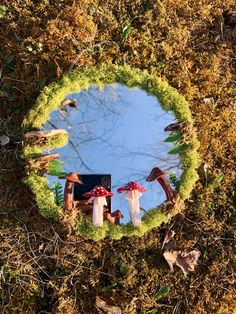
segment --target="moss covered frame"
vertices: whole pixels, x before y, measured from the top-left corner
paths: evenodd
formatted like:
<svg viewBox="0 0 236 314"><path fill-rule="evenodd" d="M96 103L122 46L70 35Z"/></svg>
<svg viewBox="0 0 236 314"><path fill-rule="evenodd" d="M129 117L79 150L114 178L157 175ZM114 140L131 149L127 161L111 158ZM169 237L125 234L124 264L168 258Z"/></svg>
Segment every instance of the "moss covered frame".
<svg viewBox="0 0 236 314"><path fill-rule="evenodd" d="M59 82L55 82L43 89L35 104L23 122L24 131L39 129L49 120L51 112L59 108L66 95L73 93L78 93L83 89L87 90L91 85L95 85L102 89L105 84L119 83L129 88L139 88L151 95L156 97L165 111L172 111L176 119L181 122L184 121L188 123L190 134L193 129L193 121L190 109L187 101L179 94L177 90L171 87L167 82L160 78L152 75L145 71L127 66L103 65L76 69L65 75ZM136 228L130 223L123 225L112 225L105 222L103 227L95 227L90 219L84 216L79 219L74 229L76 234L95 240L99 240L108 237L115 239L119 239L124 236L141 236L149 230L160 225L163 221L164 223L179 211L172 211L173 214L166 214L160 207L149 210L142 219L142 223L140 227ZM199 157L197 150L199 147L199 141L193 136L189 136L187 149L180 153L180 156L183 168L183 172L180 178L180 185L178 194L176 199L183 201L189 197L194 186L198 178L197 169L199 165ZM53 194L48 185L47 179L34 171L29 171L28 175L25 181L30 187L35 195L40 212L44 217L58 219L63 212L63 208L57 206L54 200ZM25 145L23 151L23 155L26 160L42 155L42 148L37 146ZM66 135L52 139L43 146L48 149L62 146L66 144L68 140Z"/></svg>

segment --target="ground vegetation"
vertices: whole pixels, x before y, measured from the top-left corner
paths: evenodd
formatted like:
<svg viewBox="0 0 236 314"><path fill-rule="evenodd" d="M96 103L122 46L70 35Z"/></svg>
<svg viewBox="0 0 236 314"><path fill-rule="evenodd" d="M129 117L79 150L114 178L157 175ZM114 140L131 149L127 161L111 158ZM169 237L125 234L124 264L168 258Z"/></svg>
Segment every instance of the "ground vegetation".
<svg viewBox="0 0 236 314"><path fill-rule="evenodd" d="M1 313L98 313L95 302L97 296L108 303L121 307L124 313L211 313L226 314L235 312L235 175L235 71L236 15L235 0L205 0L172 0L154 1L150 0L112 1L85 0L81 1L63 0L58 1L14 0L3 0L0 6L0 35L1 39L0 56L1 63L0 88L1 101L0 112L0 133L10 137L10 143L0 147L0 185L1 189L0 206L0 242L1 270L0 305ZM72 69L105 63L132 66L163 78L183 95L190 105L200 145L199 151L202 163L198 169L199 179L190 199L186 203L185 211L173 219L168 225L176 232L176 238L179 248L200 250L199 267L185 278L179 269L171 274L161 252L161 244L164 236L162 228L154 229L140 238L132 237L119 240L107 239L101 242L95 242L73 235L67 236L67 232L56 221L41 217L30 189L23 182L25 175L25 161L21 158L23 134L22 123L28 112L33 106L43 87L59 80ZM169 294L157 301L156 295L162 286L170 286ZM216 179L223 176L222 181Z"/></svg>

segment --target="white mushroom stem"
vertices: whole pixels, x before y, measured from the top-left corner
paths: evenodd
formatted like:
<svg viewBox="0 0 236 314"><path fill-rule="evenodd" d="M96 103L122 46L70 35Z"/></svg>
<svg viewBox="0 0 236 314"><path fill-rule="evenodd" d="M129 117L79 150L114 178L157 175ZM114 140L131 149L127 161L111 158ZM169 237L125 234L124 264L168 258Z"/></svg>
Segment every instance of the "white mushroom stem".
<svg viewBox="0 0 236 314"><path fill-rule="evenodd" d="M98 227L104 226L103 225L103 211L104 205L107 205L106 198L104 197L92 197L87 201L90 203L94 202L93 203L93 224Z"/></svg>
<svg viewBox="0 0 236 314"><path fill-rule="evenodd" d="M142 195L139 191L135 190L131 191L126 192L125 198L128 200L129 207L131 220L134 226L136 227L141 225L140 207L139 200L140 196Z"/></svg>

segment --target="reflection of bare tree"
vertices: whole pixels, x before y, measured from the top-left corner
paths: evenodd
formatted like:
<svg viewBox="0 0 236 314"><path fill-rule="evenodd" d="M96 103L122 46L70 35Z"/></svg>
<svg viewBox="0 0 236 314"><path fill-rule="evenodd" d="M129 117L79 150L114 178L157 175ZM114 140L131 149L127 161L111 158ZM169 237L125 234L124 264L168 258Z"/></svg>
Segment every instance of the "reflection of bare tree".
<svg viewBox="0 0 236 314"><path fill-rule="evenodd" d="M173 170L177 170L179 173L181 169L181 165L179 159L180 158L175 157L175 158L167 156L166 152L168 149L164 150L164 154L163 152L163 148L166 145L162 145L164 146L158 150L155 146L155 150L149 147L143 148L138 151L132 151L125 147L121 147L120 153L118 152L114 153L117 157L126 159L128 158L132 158L134 159L146 157L146 159L150 165L153 165L153 167L157 165L161 168L168 172L172 172ZM145 171L141 171L140 169L131 168L131 167L125 169L129 169L129 171L130 175L123 178L125 182L125 180L130 180L132 177L141 182L147 177L148 173L149 170Z"/></svg>
<svg viewBox="0 0 236 314"><path fill-rule="evenodd" d="M134 181L138 181L138 182L142 183L146 182L146 178L148 177L150 171L149 170L142 170L134 168L130 167L132 168L127 167L126 169L129 170L129 174L122 177L119 180L115 185L113 185L114 188L119 187L124 182ZM165 171L170 171L176 168L175 166L173 166L165 168Z"/></svg>
<svg viewBox="0 0 236 314"><path fill-rule="evenodd" d="M105 117L108 115L112 114L113 115L118 115L120 114L118 110L114 110L111 105L110 107L108 103L107 105L106 102L104 100L102 101L91 92L88 90L86 94L88 94L84 97L90 97L99 107L100 108L103 110L103 113Z"/></svg>
<svg viewBox="0 0 236 314"><path fill-rule="evenodd" d="M91 171L91 170L88 165L84 162L82 157L80 153L71 139L69 137L69 141L68 141L71 146L75 152L81 163L87 170ZM50 121L47 122L53 127L53 128L58 129L55 124L54 124Z"/></svg>
<svg viewBox="0 0 236 314"><path fill-rule="evenodd" d="M112 150L113 144L109 139L109 135L111 135L114 128L117 124L116 120L119 115L119 111L114 109L111 104L114 100L120 97L119 95L115 93L115 89L113 87L112 97L108 97L106 101L102 99L97 96L97 90L91 89L93 90L83 91L79 94L79 104L83 102L85 110L78 108L73 108L65 107L58 111L57 117L52 119L53 121L48 121L48 125L54 128L54 129L63 128L67 129L70 136L69 140L69 144L73 150L76 156L81 163L79 167L83 167L88 171L92 172L93 170L84 159L78 149L78 147L82 145L96 142L103 143L110 147ZM97 122L100 119L105 119L103 118L110 119L110 126L104 125L99 134L93 132L93 124ZM97 111L96 119L86 119L86 112L89 108ZM72 111L75 112L75 111L79 112L80 116L82 117L82 121L73 123L71 120L75 114L71 115ZM91 104L91 98L93 101L93 107ZM47 124L45 127L48 128Z"/></svg>
<svg viewBox="0 0 236 314"><path fill-rule="evenodd" d="M123 114L125 114L127 108L131 105L128 100L127 96L130 91L124 96L123 92L112 86L106 87L100 94L96 88L91 88L87 91L81 91L76 97L80 108L75 108L65 107L55 113L51 121L47 123L46 128L66 128L70 136L69 142L72 152L68 155L61 156L62 160L66 158L68 164L79 170L83 168L91 173L96 171L93 167L89 156L89 160L85 159L81 152L82 148L90 145L99 144L109 149L111 155L121 158L129 159L129 160L146 157L147 163L154 166L158 165L159 167L163 168L167 171L178 167L179 159L169 158L166 154L167 148L163 150L165 144L163 142L160 146L160 141L156 143L155 147L142 147L132 151L121 142L115 144L112 140L112 135L115 129L120 126ZM142 172L141 168L136 170L129 167L130 176L137 177L141 179L146 177L147 173ZM155 116L155 119L162 119L166 113ZM75 94L67 96L70 98L75 98ZM92 116L87 113L92 112ZM100 121L106 121L101 124Z"/></svg>

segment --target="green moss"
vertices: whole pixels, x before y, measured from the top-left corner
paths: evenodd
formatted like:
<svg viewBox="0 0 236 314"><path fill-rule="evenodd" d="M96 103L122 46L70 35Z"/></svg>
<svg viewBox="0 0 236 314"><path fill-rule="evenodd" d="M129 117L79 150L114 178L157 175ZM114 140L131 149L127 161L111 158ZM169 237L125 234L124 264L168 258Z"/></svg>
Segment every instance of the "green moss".
<svg viewBox="0 0 236 314"><path fill-rule="evenodd" d="M47 179L32 172L28 176L25 180L25 184L29 185L35 196L41 215L45 217L46 218L52 218L58 220L59 218L59 213L63 210L55 204L53 192L49 189Z"/></svg>
<svg viewBox="0 0 236 314"><path fill-rule="evenodd" d="M165 215L160 209L156 208L152 209L150 209L144 216L142 220L142 222L146 225L148 229L151 229L159 226L160 224L166 220L166 216Z"/></svg>
<svg viewBox="0 0 236 314"><path fill-rule="evenodd" d="M52 137L46 138L45 138L44 142L41 146L35 145L30 145L28 144L23 147L21 157L26 160L38 157L42 155L43 153L43 149L48 149L48 150L56 148L59 148L66 145L67 144L69 139L68 134L59 134Z"/></svg>
<svg viewBox="0 0 236 314"><path fill-rule="evenodd" d="M22 158L27 160L28 159L34 158L38 157L42 155L42 149L39 147L35 145L34 146L28 145L26 145L23 149L21 156Z"/></svg>
<svg viewBox="0 0 236 314"><path fill-rule="evenodd" d="M200 158L197 152L197 150L200 146L200 142L197 140L193 140L190 144L188 149L184 151L184 152L181 156L181 160L183 167L184 170L180 178L180 184L179 193L182 199L184 200L190 197L190 196L195 184L199 178L197 171L198 168L200 164Z"/></svg>
<svg viewBox="0 0 236 314"><path fill-rule="evenodd" d="M45 87L36 102L34 109L31 110L23 123L24 128L41 128L44 123L48 120L52 111L57 109L61 106L61 102L65 96L71 93L79 92L83 89L87 89L92 85L96 85L101 88L106 84L111 84L116 82L124 85L130 88L140 88L152 95L157 97L161 104L164 110L172 110L178 120L183 120L192 121L191 113L187 101L173 88L165 81L155 76L148 74L148 72L126 66L117 66L109 64L100 66L88 67L81 69L77 69L65 75L61 81L52 83L50 86Z"/></svg>
<svg viewBox="0 0 236 314"><path fill-rule="evenodd" d="M108 229L108 225L105 221L102 227L98 227L94 226L90 218L83 216L82 216L78 222L75 228L76 235L77 234L92 239L96 241L100 240L104 238L105 238Z"/></svg>
<svg viewBox="0 0 236 314"><path fill-rule="evenodd" d="M181 158L182 166L183 164L184 169L190 168L191 167L197 169L199 166L200 160L196 150L195 146L191 146L190 148L187 148Z"/></svg>
<svg viewBox="0 0 236 314"><path fill-rule="evenodd" d="M44 148L49 149L59 148L65 146L68 142L69 139L68 134L59 134L57 135L52 137L48 137L45 144L44 143Z"/></svg>
<svg viewBox="0 0 236 314"><path fill-rule="evenodd" d="M199 178L198 174L194 168L187 168L182 174L180 178L180 184L179 193L182 199L185 200L190 197L192 190L196 182Z"/></svg>
<svg viewBox="0 0 236 314"><path fill-rule="evenodd" d="M142 220L142 223L140 227L135 227L130 223L123 225L115 225L109 224L105 221L102 227L98 227L94 226L90 218L84 216L80 219L76 225L75 229L75 233L78 235L85 236L96 241L97 241L109 236L112 239L116 240L120 239L124 236L142 236L149 230L155 227L160 226L162 222L168 221L166 215L157 208L155 208L146 213Z"/></svg>
<svg viewBox="0 0 236 314"><path fill-rule="evenodd" d="M109 228L109 237L112 239L117 240L121 239L124 235L124 231L122 227L124 226L121 225L110 225Z"/></svg>
<svg viewBox="0 0 236 314"><path fill-rule="evenodd" d="M186 121L193 125L192 115L187 101L173 88L165 81L158 77L151 75L146 71L142 71L138 69L127 66L116 66L111 64L105 65L80 68L75 70L65 75L59 82L55 82L43 89L35 105L23 122L23 126L26 130L34 128L41 128L49 118L52 111L57 109L61 106L61 102L66 95L79 92L83 89L87 89L92 85L97 85L101 90L105 84L119 83L131 88L139 88L156 97L165 111L173 111L175 118L179 121ZM122 225L111 225L105 222L102 228L95 227L89 218L83 217L79 220L75 228L76 234L88 237L94 240L99 240L108 236L113 239L119 239L123 236L141 236L151 229L158 226L167 219L166 215L158 209L152 209L143 217L141 227L135 228L132 224ZM191 142L188 142L189 146L181 155L183 167L183 172L180 179L180 186L179 191L181 198L185 199L189 197L194 186L198 178L197 169L199 165L199 157L197 151L199 143L196 139ZM43 178L34 175L27 179L28 183L32 188L35 194L41 213L46 217L57 216L58 208L53 201L48 187L46 181L41 181ZM56 138L48 139L47 144L48 149L60 147L66 144L68 140L67 136L63 135ZM24 150L26 156L30 156L30 147ZM32 148L33 152L38 150L36 148Z"/></svg>

